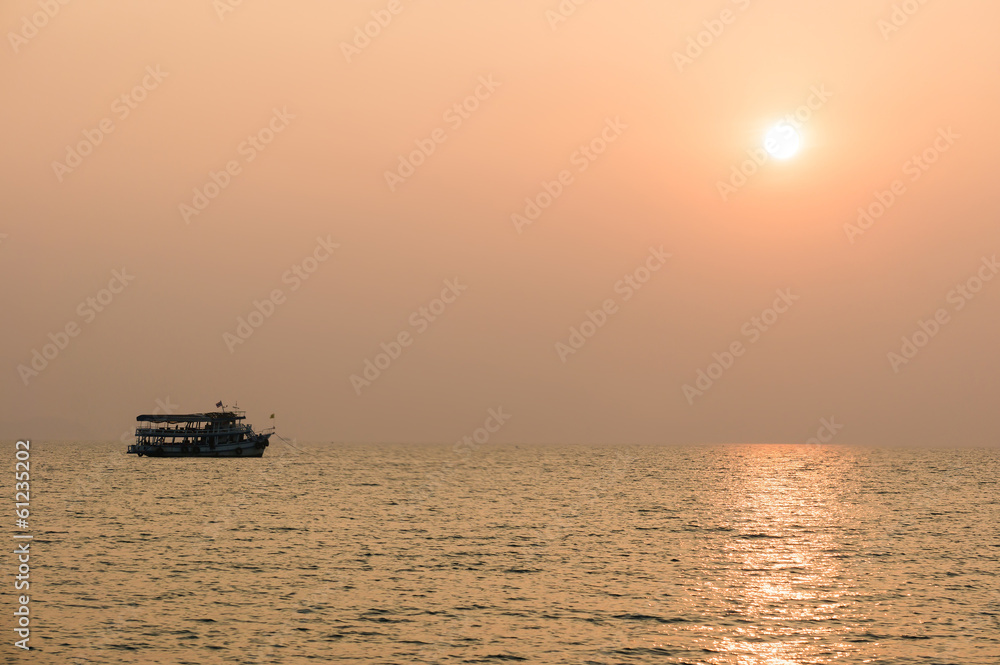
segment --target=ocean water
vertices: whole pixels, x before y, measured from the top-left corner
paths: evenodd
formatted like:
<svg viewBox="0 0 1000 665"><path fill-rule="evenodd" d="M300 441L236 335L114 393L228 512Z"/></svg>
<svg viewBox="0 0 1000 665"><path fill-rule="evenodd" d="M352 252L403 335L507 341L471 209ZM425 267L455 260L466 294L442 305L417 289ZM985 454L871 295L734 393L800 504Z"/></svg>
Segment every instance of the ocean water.
<svg viewBox="0 0 1000 665"><path fill-rule="evenodd" d="M32 450L32 652L15 650L10 629L0 662L29 663L633 663L765 665L844 663L1000 664L1000 450L919 450L808 446L614 447L489 445L461 455L448 446L272 444L263 459L155 459L126 456L122 444L35 444Z"/></svg>

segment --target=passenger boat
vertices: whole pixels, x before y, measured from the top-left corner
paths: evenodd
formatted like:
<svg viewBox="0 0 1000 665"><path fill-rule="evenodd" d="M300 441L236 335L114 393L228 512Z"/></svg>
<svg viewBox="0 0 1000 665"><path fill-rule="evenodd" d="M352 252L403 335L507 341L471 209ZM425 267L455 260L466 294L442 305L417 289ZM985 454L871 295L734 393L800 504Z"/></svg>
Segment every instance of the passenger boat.
<svg viewBox="0 0 1000 665"><path fill-rule="evenodd" d="M155 457L262 457L274 428L255 433L250 425L245 423L245 412L240 410L227 410L223 407L222 411L190 414L156 415L139 415L136 419L138 424L135 435L135 443L128 447L127 453Z"/></svg>

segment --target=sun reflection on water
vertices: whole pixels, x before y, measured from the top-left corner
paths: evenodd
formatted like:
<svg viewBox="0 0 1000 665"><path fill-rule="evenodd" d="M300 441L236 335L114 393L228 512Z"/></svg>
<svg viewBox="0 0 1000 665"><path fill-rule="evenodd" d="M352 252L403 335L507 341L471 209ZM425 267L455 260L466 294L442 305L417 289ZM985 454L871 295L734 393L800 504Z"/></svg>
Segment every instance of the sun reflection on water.
<svg viewBox="0 0 1000 665"><path fill-rule="evenodd" d="M741 467L727 470L718 486L711 490L718 505L727 506L715 532L699 545L705 564L705 579L691 591L695 605L707 615L715 615L714 628L702 636L703 649L712 653L704 662L746 665L799 665L803 663L828 663L849 653L857 655L858 646L844 640L862 618L855 615L851 599L856 593L842 565L844 524L850 521L838 499L836 468L824 463L822 450L816 448L804 454L801 448L784 451L778 446L746 447Z"/></svg>

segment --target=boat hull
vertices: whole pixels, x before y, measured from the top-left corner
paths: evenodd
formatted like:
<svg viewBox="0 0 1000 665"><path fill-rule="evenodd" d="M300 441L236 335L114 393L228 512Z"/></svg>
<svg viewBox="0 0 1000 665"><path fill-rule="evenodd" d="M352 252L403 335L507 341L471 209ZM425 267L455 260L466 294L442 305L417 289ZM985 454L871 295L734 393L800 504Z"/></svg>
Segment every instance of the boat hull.
<svg viewBox="0 0 1000 665"><path fill-rule="evenodd" d="M155 444L134 444L129 447L127 452L138 456L159 457L214 457L261 458L267 446L270 434L260 434L242 441L219 443L214 446L198 443L184 445L171 443Z"/></svg>

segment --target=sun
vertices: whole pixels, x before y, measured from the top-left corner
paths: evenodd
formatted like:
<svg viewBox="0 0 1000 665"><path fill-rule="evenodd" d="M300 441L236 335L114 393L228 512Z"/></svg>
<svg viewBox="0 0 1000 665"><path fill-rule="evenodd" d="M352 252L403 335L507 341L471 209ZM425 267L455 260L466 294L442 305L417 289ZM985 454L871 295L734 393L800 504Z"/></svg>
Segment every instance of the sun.
<svg viewBox="0 0 1000 665"><path fill-rule="evenodd" d="M764 138L764 148L770 155L778 159L789 159L797 153L801 145L801 138L796 129L786 122L782 122L768 130Z"/></svg>

